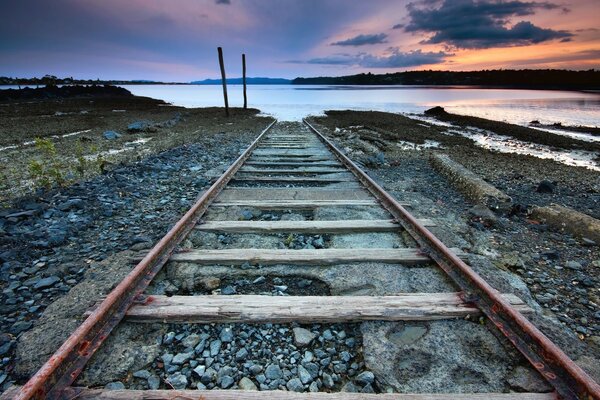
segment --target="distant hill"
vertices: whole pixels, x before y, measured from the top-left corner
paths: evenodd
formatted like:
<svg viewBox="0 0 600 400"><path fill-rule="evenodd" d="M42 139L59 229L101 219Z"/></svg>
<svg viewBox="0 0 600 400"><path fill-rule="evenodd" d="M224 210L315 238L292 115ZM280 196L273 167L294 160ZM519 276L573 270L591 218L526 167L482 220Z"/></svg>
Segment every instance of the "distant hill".
<svg viewBox="0 0 600 400"><path fill-rule="evenodd" d="M257 85L280 84L290 84L292 81L288 79L278 78L256 77L250 77L246 79L247 84L252 85ZM221 79L207 79L199 81L194 81L190 82L191 84L202 85L218 85L222 84ZM226 80L228 84L243 84L243 78L227 78Z"/></svg>
<svg viewBox="0 0 600 400"><path fill-rule="evenodd" d="M581 90L600 89L600 70L577 71L561 70L485 70L460 72L448 71L412 71L382 74L365 73L354 75L335 77L295 78L291 84L336 85L444 85L477 86L512 88L543 89L560 89Z"/></svg>

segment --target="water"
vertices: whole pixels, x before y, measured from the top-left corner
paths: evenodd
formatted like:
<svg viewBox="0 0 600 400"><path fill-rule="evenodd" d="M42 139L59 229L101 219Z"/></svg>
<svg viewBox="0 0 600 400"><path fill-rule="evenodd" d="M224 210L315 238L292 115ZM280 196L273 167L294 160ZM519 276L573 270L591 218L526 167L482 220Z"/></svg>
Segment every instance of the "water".
<svg viewBox="0 0 600 400"><path fill-rule="evenodd" d="M373 110L391 112L418 113L437 105L444 107L446 111L524 125L533 120L546 124L560 122L565 125L600 126L600 94L582 92L448 87L400 86L328 86L306 85L249 85L248 90L248 105L278 119L297 121L308 115L319 115L331 109ZM126 85L125 88L138 95L162 99L177 106L194 107L223 106L222 86L214 85L199 86L183 85ZM242 86L229 84L228 89L230 105L240 107L243 103Z"/></svg>

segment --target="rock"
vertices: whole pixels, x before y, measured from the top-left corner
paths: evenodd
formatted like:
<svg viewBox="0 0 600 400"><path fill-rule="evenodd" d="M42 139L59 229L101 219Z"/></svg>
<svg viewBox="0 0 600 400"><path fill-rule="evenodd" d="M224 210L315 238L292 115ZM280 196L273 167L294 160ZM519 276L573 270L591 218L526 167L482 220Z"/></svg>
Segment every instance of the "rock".
<svg viewBox="0 0 600 400"><path fill-rule="evenodd" d="M236 362L237 361L242 361L246 359L248 355L248 352L246 348L241 348L235 355Z"/></svg>
<svg viewBox="0 0 600 400"><path fill-rule="evenodd" d="M323 385L327 388L333 388L335 384L331 375L327 373L323 373L322 379L323 383Z"/></svg>
<svg viewBox="0 0 600 400"><path fill-rule="evenodd" d="M365 371L361 373L355 378L355 382L361 385L361 386L365 386L373 383L375 378L374 374L370 371Z"/></svg>
<svg viewBox="0 0 600 400"><path fill-rule="evenodd" d="M150 390L155 390L159 389L160 385L160 381L161 382L159 377L155 375L151 375L147 380L148 386Z"/></svg>
<svg viewBox="0 0 600 400"><path fill-rule="evenodd" d="M227 286L221 290L221 294L224 295L232 295L236 293L236 289L235 287L230 285L231 286Z"/></svg>
<svg viewBox="0 0 600 400"><path fill-rule="evenodd" d="M556 182L552 182L547 180L542 180L538 185L536 189L536 192L541 193L553 193L555 189L556 185Z"/></svg>
<svg viewBox="0 0 600 400"><path fill-rule="evenodd" d="M183 339L181 342L184 347L189 348L194 348L200 341L201 340L200 335L196 334L191 334Z"/></svg>
<svg viewBox="0 0 600 400"><path fill-rule="evenodd" d="M517 366L508 377L507 381L512 389L521 392L548 392L552 390L552 387L535 371L530 368L526 368L521 366Z"/></svg>
<svg viewBox="0 0 600 400"><path fill-rule="evenodd" d="M67 211L73 209L81 209L85 208L85 204L84 200L76 198L63 202L59 204L55 207L61 211Z"/></svg>
<svg viewBox="0 0 600 400"><path fill-rule="evenodd" d="M151 373L147 370L141 370L137 371L132 374L133 376L134 377L142 379L148 379L151 375Z"/></svg>
<svg viewBox="0 0 600 400"><path fill-rule="evenodd" d="M242 210L240 213L240 219L243 220L250 220L252 219L254 215L253 214L250 210Z"/></svg>
<svg viewBox="0 0 600 400"><path fill-rule="evenodd" d="M226 389L232 386L233 385L235 381L234 380L231 376L226 375L221 378L220 388L221 387L222 389Z"/></svg>
<svg viewBox="0 0 600 400"><path fill-rule="evenodd" d="M309 387L309 391L312 392L319 392L319 387L317 383L318 382L312 382Z"/></svg>
<svg viewBox="0 0 600 400"><path fill-rule="evenodd" d="M151 127L151 123L148 121L136 121L132 123L130 123L127 127L127 131L131 133L134 133L146 131Z"/></svg>
<svg viewBox="0 0 600 400"><path fill-rule="evenodd" d="M125 385L121 382L117 381L115 382L111 382L105 385L105 389L110 390L123 390L125 389Z"/></svg>
<svg viewBox="0 0 600 400"><path fill-rule="evenodd" d="M294 378L287 382L286 386L289 391L299 392L303 392L304 388L302 383L299 378Z"/></svg>
<svg viewBox="0 0 600 400"><path fill-rule="evenodd" d="M60 281L60 278L57 276L52 276L45 278L41 279L34 284L34 289L40 289L50 287Z"/></svg>
<svg viewBox="0 0 600 400"><path fill-rule="evenodd" d="M175 365L182 365L188 361L190 360L190 359L194 354L194 352L190 352L188 353L179 353L174 356L171 363Z"/></svg>
<svg viewBox="0 0 600 400"><path fill-rule="evenodd" d="M167 378L168 382L176 389L185 389L187 386L188 382L187 377L180 372L177 372Z"/></svg>
<svg viewBox="0 0 600 400"><path fill-rule="evenodd" d="M439 106L436 106L434 107L424 111L424 114L427 115L434 115L432 116L438 115L442 115L447 114L447 113L443 107Z"/></svg>
<svg viewBox="0 0 600 400"><path fill-rule="evenodd" d="M253 381L246 377L244 377L238 382L238 386L240 390L244 390L248 391L251 390L255 391L258 390L257 386L255 385Z"/></svg>
<svg viewBox="0 0 600 400"><path fill-rule="evenodd" d="M105 131L103 134L104 138L109 140L113 140L118 138L122 135L115 131L109 130L110 131Z"/></svg>
<svg viewBox="0 0 600 400"><path fill-rule="evenodd" d="M17 335L22 332L28 330L32 327L33 323L30 321L19 321L12 325L10 332L14 335Z"/></svg>
<svg viewBox="0 0 600 400"><path fill-rule="evenodd" d="M272 380L280 379L284 376L283 375L281 368L277 365L275 364L271 364L266 368L265 373L266 378Z"/></svg>
<svg viewBox="0 0 600 400"><path fill-rule="evenodd" d="M232 341L233 339L233 332L231 328L230 327L226 327L222 329L220 333L220 338L221 342L226 343L228 343Z"/></svg>
<svg viewBox="0 0 600 400"><path fill-rule="evenodd" d="M360 392L360 388L358 388L355 384L351 382L347 382L341 389L340 391L343 392L351 392L355 393Z"/></svg>
<svg viewBox="0 0 600 400"><path fill-rule="evenodd" d="M582 269L582 264L576 261L568 261L565 263L565 267L572 270L578 270Z"/></svg>
<svg viewBox="0 0 600 400"><path fill-rule="evenodd" d="M316 337L317 335L310 331L304 328L298 327L293 328L294 340L295 345L301 347L306 346L312 342Z"/></svg>
<svg viewBox="0 0 600 400"><path fill-rule="evenodd" d="M263 369L262 366L261 366L257 364L253 364L250 368L249 366L249 371L255 376L261 373Z"/></svg>
<svg viewBox="0 0 600 400"><path fill-rule="evenodd" d="M212 342L211 340L209 347L210 351L210 355L213 356L217 355L220 351L222 342L219 340L213 340Z"/></svg>
<svg viewBox="0 0 600 400"><path fill-rule="evenodd" d="M299 365L298 368L298 376L301 381L303 384L307 384L313 380L312 376L311 375L307 369L301 365Z"/></svg>
<svg viewBox="0 0 600 400"><path fill-rule="evenodd" d="M206 370L206 366L204 365L197 365L193 370L194 374L195 373L200 377L202 377L204 374Z"/></svg>

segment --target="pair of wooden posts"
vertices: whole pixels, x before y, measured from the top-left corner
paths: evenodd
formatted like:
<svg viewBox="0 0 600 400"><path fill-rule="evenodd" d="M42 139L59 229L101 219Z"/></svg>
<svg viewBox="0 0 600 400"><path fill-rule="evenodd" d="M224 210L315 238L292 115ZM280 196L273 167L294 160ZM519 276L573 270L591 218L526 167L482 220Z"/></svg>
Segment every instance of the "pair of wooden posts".
<svg viewBox="0 0 600 400"><path fill-rule="evenodd" d="M218 54L221 74L225 107L226 116L229 117L229 110L227 90L226 77L223 58L223 52L221 47L218 47ZM247 107L247 103L246 80L246 65L245 54L242 54L243 85L244 109L248 108Z"/></svg>

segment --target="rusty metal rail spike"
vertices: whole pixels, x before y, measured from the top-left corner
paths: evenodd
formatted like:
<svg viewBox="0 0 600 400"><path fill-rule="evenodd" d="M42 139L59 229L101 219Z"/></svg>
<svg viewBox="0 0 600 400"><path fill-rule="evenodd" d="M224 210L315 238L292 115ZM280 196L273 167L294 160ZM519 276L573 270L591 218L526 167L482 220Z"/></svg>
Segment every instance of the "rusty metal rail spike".
<svg viewBox="0 0 600 400"><path fill-rule="evenodd" d="M52 356L18 392L14 398L19 400L32 399L57 399L62 398L64 390L74 382L87 362L111 332L123 318L128 308L145 289L169 258L172 252L194 227L209 206L249 156L269 129L275 124L276 120L267 126L244 152L225 172L197 201L188 211L113 290L99 306L71 335Z"/></svg>
<svg viewBox="0 0 600 400"><path fill-rule="evenodd" d="M528 320L516 310L492 287L469 266L459 258L381 187L346 156L329 140L306 120L302 121L321 139L334 154L381 203L398 221L427 253L468 296L496 327L528 360L555 389L558 395L564 399L600 399L600 386L548 338Z"/></svg>

